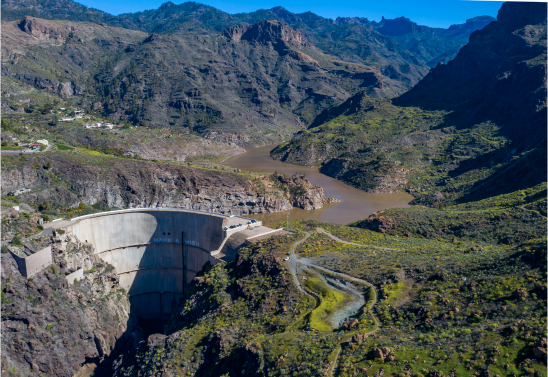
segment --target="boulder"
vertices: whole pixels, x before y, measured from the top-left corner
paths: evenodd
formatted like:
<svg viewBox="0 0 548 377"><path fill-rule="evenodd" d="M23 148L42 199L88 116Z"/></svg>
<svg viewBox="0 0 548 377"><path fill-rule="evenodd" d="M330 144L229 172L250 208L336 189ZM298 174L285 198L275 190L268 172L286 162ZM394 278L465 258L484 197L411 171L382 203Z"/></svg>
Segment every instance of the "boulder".
<svg viewBox="0 0 548 377"><path fill-rule="evenodd" d="M527 297L528 295L527 291L523 288L518 288L513 294L515 298L518 298Z"/></svg>
<svg viewBox="0 0 548 377"><path fill-rule="evenodd" d="M386 347L380 347L382 348L378 348L373 351L374 353L374 357L377 358L383 359L383 360L390 354L391 350L390 348Z"/></svg>
<svg viewBox="0 0 548 377"><path fill-rule="evenodd" d="M356 318L352 319L343 323L343 327L345 330L349 330L353 328L358 325L359 322Z"/></svg>
<svg viewBox="0 0 548 377"><path fill-rule="evenodd" d="M360 343L365 342L368 336L368 334L354 334L351 341L355 343Z"/></svg>
<svg viewBox="0 0 548 377"><path fill-rule="evenodd" d="M547 350L543 347L536 347L531 350L536 358L539 358L547 354Z"/></svg>

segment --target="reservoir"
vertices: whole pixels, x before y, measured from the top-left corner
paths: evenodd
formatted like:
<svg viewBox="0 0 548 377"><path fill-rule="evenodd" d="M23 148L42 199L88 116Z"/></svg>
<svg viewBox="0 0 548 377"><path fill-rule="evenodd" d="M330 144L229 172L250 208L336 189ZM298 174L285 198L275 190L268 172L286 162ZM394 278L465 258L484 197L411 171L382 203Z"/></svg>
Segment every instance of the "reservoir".
<svg viewBox="0 0 548 377"><path fill-rule="evenodd" d="M384 194L373 194L362 191L347 185L335 179L319 173L318 168L313 168L289 164L274 160L270 157L270 151L276 146L271 145L247 149L246 153L231 157L225 161L226 165L232 168L238 168L246 171L272 173L276 172L291 175L298 173L305 174L307 179L314 185L322 187L326 196L339 199L340 203L329 204L318 210L305 210L297 208L290 209L290 220L314 220L342 224L347 224L356 220L365 218L377 211L384 209L398 207L407 207L413 197L406 193ZM262 221L267 226L275 222L287 220L287 212L279 212L277 213L266 213L248 216Z"/></svg>

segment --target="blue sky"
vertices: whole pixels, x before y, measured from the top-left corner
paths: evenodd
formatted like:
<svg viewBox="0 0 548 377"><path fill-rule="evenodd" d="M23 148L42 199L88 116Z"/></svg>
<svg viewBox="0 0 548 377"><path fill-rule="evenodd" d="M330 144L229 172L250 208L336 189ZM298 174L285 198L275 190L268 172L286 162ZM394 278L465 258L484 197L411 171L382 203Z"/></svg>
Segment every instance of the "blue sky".
<svg viewBox="0 0 548 377"><path fill-rule="evenodd" d="M287 0L234 0L230 1L218 0L205 0L200 2L212 6L228 13L251 12L260 9L267 9L277 6L282 6L292 12L297 13L310 11L326 18L347 17L359 16L378 21L381 17L392 18L404 16L419 24L435 27L446 27L458 23L464 23L466 19L482 15L489 15L495 17L503 2L496 1L471 1L449 0L364 0L347 0L340 3L326 0L302 0L298 2ZM76 0L86 6L96 8L112 14L129 13L158 8L165 0ZM184 1L172 0L177 5Z"/></svg>

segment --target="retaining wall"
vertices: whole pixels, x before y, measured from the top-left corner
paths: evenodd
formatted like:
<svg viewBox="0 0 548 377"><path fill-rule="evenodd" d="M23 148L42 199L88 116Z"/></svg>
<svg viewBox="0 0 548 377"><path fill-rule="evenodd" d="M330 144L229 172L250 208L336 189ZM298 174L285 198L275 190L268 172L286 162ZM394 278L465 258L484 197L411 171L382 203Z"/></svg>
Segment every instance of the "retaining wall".
<svg viewBox="0 0 548 377"><path fill-rule="evenodd" d="M75 279L80 280L84 277L84 270L85 269L81 268L76 271L66 276L66 278L69 284L72 285L74 284Z"/></svg>
<svg viewBox="0 0 548 377"><path fill-rule="evenodd" d="M13 253L11 253L15 260L18 266L20 273L27 278L32 276L46 268L52 265L52 256L51 245L45 248L40 250L35 253L25 257L21 257Z"/></svg>

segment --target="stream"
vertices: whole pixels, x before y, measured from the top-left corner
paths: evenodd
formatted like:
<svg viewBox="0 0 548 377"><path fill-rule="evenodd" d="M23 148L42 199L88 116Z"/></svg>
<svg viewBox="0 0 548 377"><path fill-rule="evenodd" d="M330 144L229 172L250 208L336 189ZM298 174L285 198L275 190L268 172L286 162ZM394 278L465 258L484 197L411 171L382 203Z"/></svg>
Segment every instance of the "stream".
<svg viewBox="0 0 548 377"><path fill-rule="evenodd" d="M270 152L276 145L270 145L261 147L247 149L246 153L231 157L223 163L232 168L238 168L246 171L271 173L276 172L291 175L298 173L305 174L307 179L314 185L322 187L326 196L337 198L341 202L326 205L322 208L317 210L304 210L296 207L290 210L290 221L299 220L314 220L342 224L347 224L356 220L362 219L379 210L396 207L406 207L413 197L406 193L384 194L373 194L362 191L347 185L340 181L322 174L315 168L289 164L274 160L270 157ZM254 215L246 215L246 217L254 218L261 221L267 226L275 222L287 220L287 212L279 212L277 213L265 213Z"/></svg>

